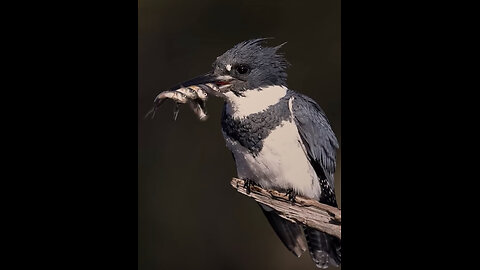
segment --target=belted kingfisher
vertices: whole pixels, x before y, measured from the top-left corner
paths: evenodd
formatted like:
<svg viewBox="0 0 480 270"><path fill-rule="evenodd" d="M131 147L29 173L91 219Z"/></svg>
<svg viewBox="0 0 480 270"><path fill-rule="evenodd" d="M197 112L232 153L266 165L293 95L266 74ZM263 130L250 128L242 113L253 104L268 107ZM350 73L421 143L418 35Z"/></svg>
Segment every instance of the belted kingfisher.
<svg viewBox="0 0 480 270"><path fill-rule="evenodd" d="M217 86L212 93L225 100L222 116L221 125L227 148L231 151L236 164L238 177L259 185L264 188L279 190L317 200L322 203L337 207L334 185L334 175L336 164L336 151L339 146L335 135L323 110L313 99L288 88L286 83L287 77L286 69L288 64L283 55L276 52L284 44L274 47L263 46L264 38L241 42L217 58L213 65L212 72L182 83L185 88L191 85L208 84ZM340 239L320 231L290 222L280 217L270 207L260 204L262 210L276 233L286 247L299 258L308 247L311 257L318 268L327 268L330 264L338 267L341 263L341 244Z"/></svg>

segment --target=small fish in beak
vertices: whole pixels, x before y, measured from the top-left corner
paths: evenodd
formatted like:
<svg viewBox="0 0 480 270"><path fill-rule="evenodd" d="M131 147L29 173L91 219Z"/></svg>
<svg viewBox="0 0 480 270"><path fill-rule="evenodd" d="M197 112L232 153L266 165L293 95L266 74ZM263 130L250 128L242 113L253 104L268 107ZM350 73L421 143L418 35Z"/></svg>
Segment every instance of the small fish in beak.
<svg viewBox="0 0 480 270"><path fill-rule="evenodd" d="M169 90L161 92L154 100L154 107L144 116L147 117L151 114L153 118L157 109L159 108L166 99L170 99L174 101L175 105L174 110L174 120L176 120L178 115L180 104L184 104L189 103L190 107L200 120L203 121L207 120L206 103L209 94L219 97L224 97L222 90L227 88L231 79L231 76L216 76L209 73L184 82L173 87Z"/></svg>

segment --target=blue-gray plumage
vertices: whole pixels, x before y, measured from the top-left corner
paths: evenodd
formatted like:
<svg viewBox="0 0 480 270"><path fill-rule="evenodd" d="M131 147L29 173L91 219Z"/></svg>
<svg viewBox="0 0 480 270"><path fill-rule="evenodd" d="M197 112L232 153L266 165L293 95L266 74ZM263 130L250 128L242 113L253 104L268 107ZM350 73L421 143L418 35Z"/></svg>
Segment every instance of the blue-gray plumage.
<svg viewBox="0 0 480 270"><path fill-rule="evenodd" d="M334 176L338 143L334 133L324 112L314 100L288 88L286 83L287 75L286 71L287 63L284 57L276 51L284 44L274 47L262 46L263 38L240 42L215 60L212 72L183 83L181 86L198 85L209 86L210 94L221 97L225 100L221 124L227 147L232 153L236 164L238 177L254 182L265 188L271 188L301 195L337 207L334 186ZM341 264L341 244L339 239L317 230L305 227L281 218L268 206L259 204L277 235L290 251L299 256L308 248L317 267L326 268L330 265L337 266Z"/></svg>
<svg viewBox="0 0 480 270"><path fill-rule="evenodd" d="M334 194L334 176L336 165L336 151L339 146L334 133L325 114L319 105L312 99L304 95L297 94L298 98L293 108L295 122L304 146L305 145L309 159L315 171L320 178L321 188L326 191L321 193L320 202L328 204L337 207L336 200Z"/></svg>
<svg viewBox="0 0 480 270"><path fill-rule="evenodd" d="M293 92L290 92L279 100L279 102L270 106L262 112L253 113L241 119L236 119L230 114L226 113L227 106L225 105L222 114L222 130L227 136L239 142L243 146L252 152L251 153L256 154L262 150L263 145L263 141L270 133L274 129L281 124L281 123L289 118L290 114L288 110L288 99L292 96Z"/></svg>

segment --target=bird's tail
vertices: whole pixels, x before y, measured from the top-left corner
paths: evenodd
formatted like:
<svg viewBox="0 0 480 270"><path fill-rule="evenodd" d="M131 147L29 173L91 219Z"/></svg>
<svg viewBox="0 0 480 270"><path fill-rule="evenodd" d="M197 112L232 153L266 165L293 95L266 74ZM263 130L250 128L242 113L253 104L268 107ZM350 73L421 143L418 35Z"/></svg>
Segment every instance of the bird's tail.
<svg viewBox="0 0 480 270"><path fill-rule="evenodd" d="M259 203L264 213L275 232L282 242L295 256L300 257L303 252L307 249L307 245L302 232L302 226L291 222L278 216L273 209L265 205Z"/></svg>
<svg viewBox="0 0 480 270"><path fill-rule="evenodd" d="M341 241L337 238L320 231L307 227L303 229L304 231L310 254L313 260L317 267L323 269L327 268L331 265L337 267L341 265Z"/></svg>

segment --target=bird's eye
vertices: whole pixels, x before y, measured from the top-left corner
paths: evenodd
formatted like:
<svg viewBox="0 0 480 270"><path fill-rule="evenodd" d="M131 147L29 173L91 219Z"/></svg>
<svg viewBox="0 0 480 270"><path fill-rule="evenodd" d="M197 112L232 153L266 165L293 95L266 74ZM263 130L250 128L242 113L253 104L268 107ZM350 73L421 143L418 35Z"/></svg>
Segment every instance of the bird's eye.
<svg viewBox="0 0 480 270"><path fill-rule="evenodd" d="M245 74L249 71L249 67L245 65L238 65L236 68L237 72L240 74Z"/></svg>

